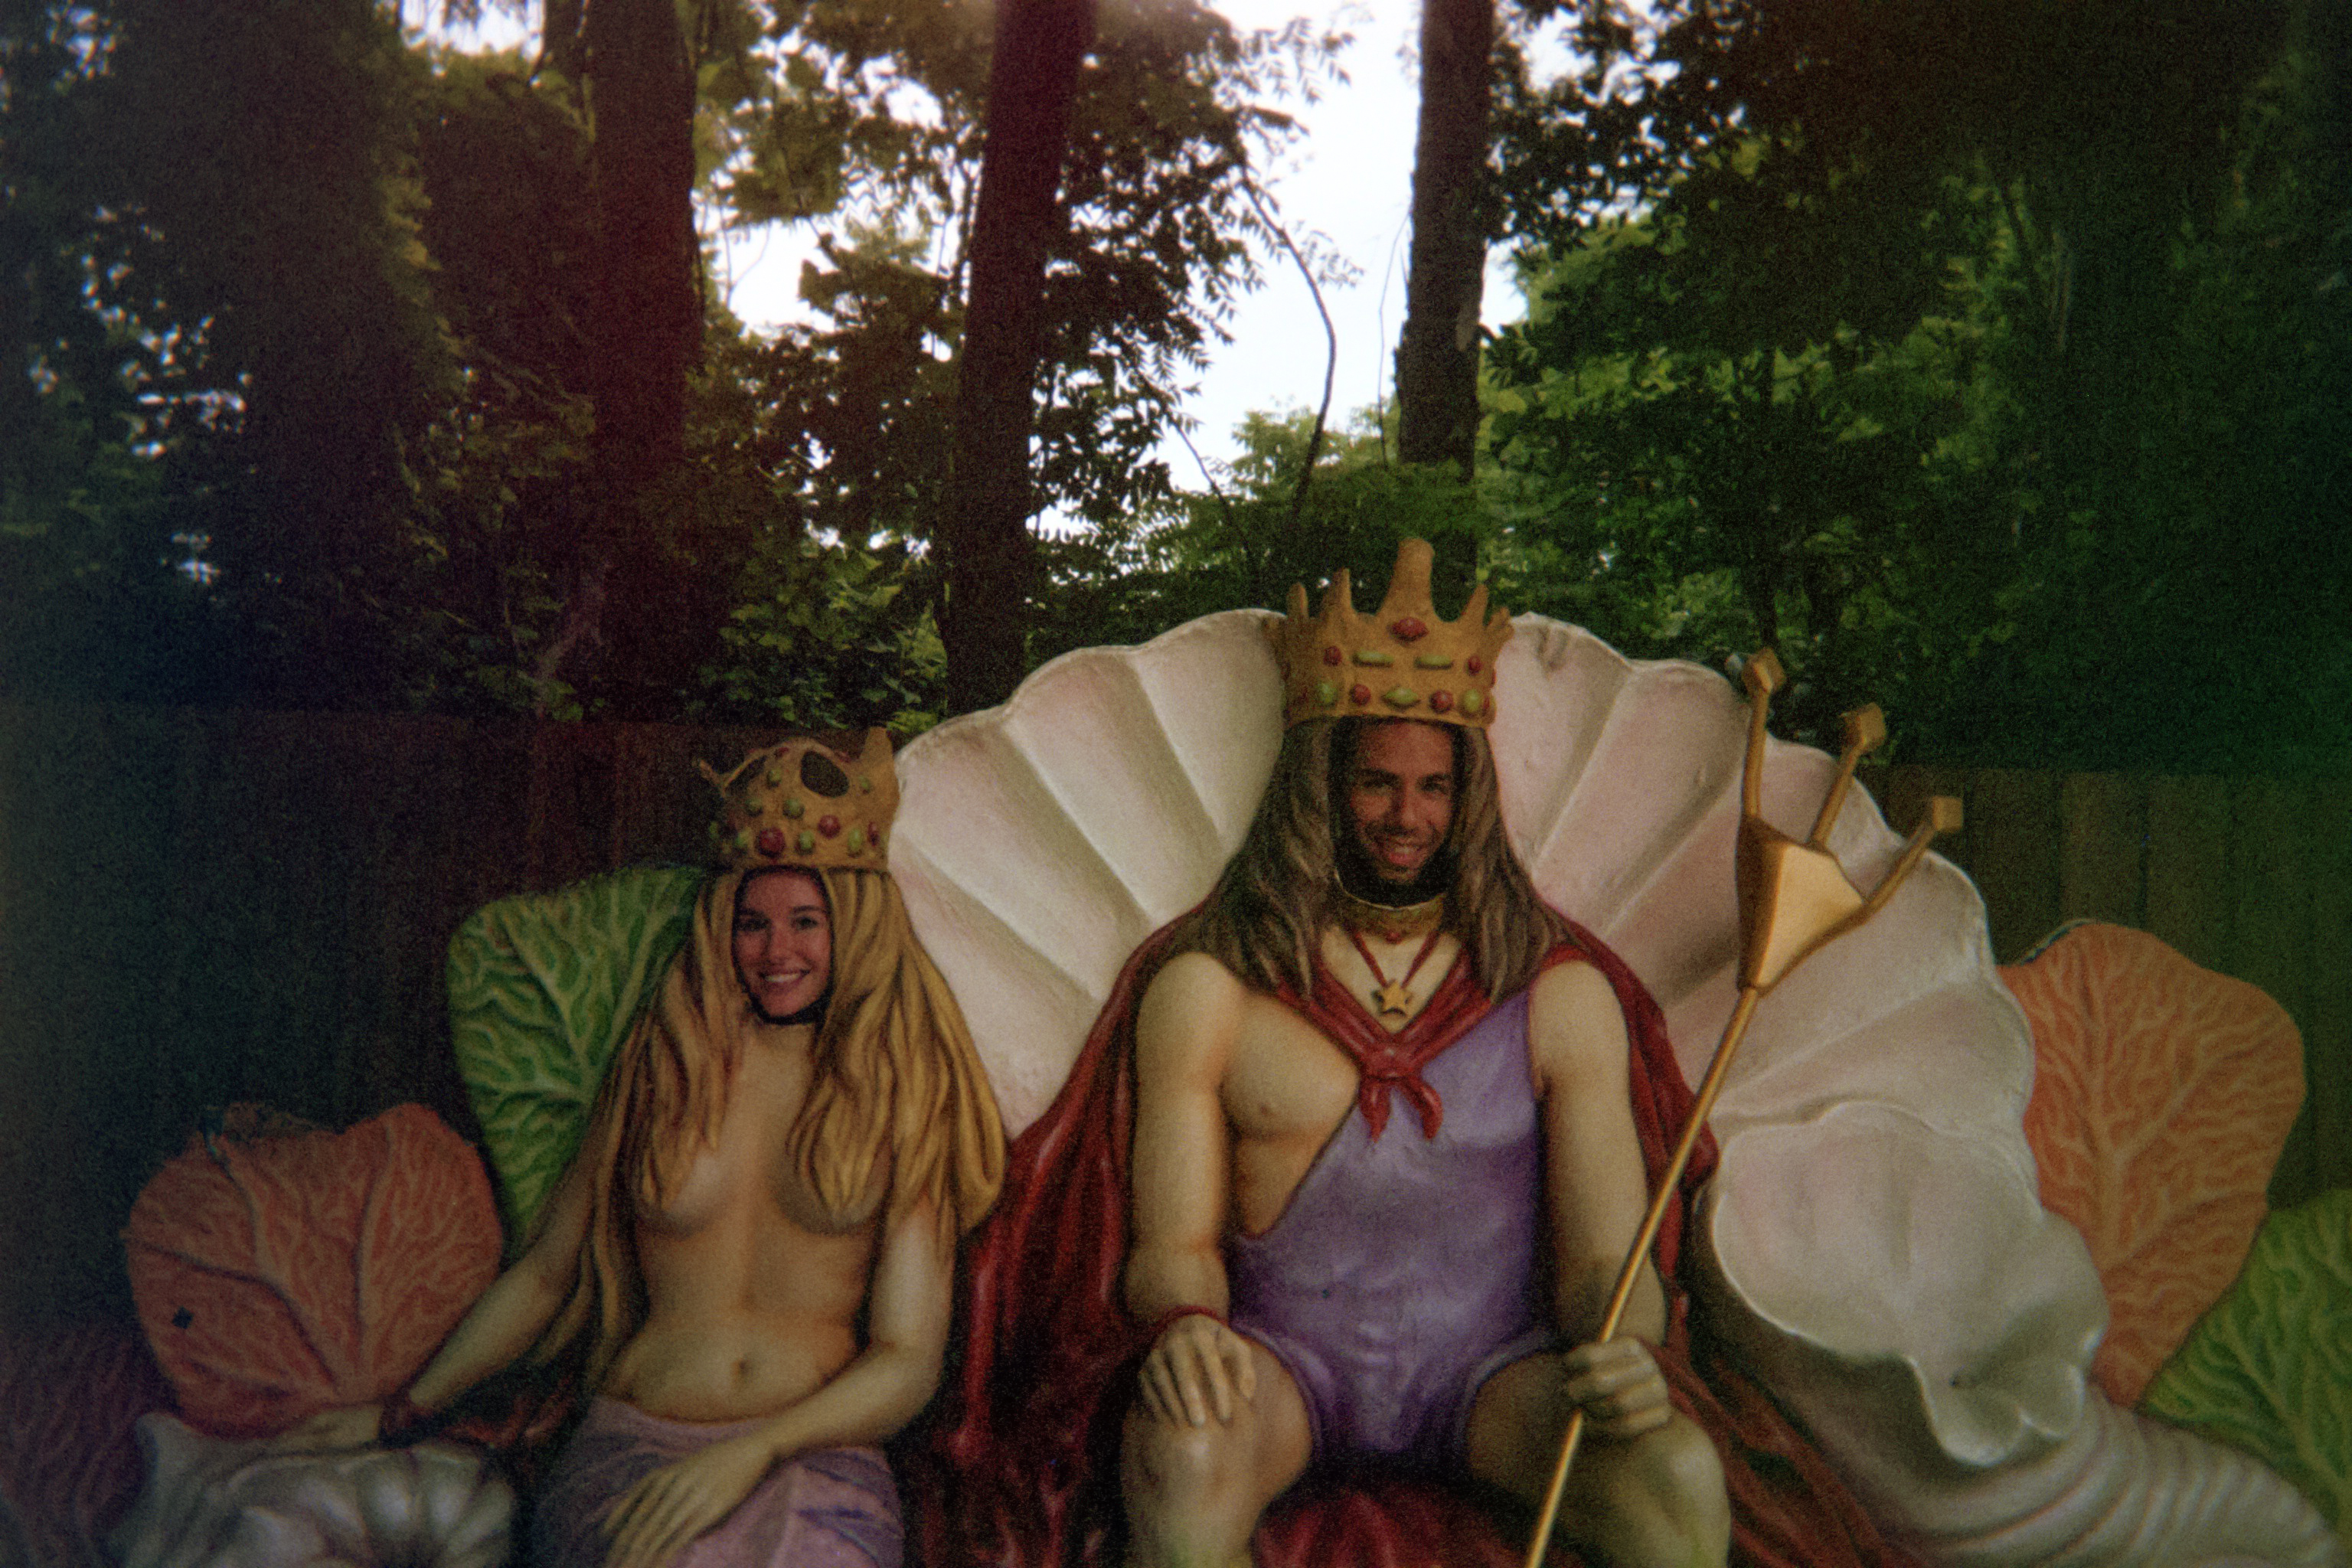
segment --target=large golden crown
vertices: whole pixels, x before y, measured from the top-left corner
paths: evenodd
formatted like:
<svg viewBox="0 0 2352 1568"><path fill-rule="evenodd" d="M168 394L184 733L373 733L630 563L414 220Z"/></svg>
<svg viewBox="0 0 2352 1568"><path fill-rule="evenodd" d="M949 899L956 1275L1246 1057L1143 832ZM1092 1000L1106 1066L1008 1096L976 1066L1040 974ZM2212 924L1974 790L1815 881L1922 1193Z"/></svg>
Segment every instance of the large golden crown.
<svg viewBox="0 0 2352 1568"><path fill-rule="evenodd" d="M1387 594L1375 616L1360 616L1354 607L1349 573L1338 573L1311 618L1304 586L1291 587L1288 616L1268 626L1285 682L1285 726L1312 718L1360 714L1485 727L1495 718L1495 659L1513 631L1507 609L1486 616L1486 587L1475 585L1460 618L1446 622L1435 614L1430 590L1433 549L1421 539L1402 541Z"/></svg>
<svg viewBox="0 0 2352 1568"><path fill-rule="evenodd" d="M721 811L712 828L720 863L728 870L744 870L776 866L884 869L887 839L899 800L888 734L879 728L868 730L862 752L852 759L813 740L795 739L751 753L723 776L704 763L701 770L724 797Z"/></svg>

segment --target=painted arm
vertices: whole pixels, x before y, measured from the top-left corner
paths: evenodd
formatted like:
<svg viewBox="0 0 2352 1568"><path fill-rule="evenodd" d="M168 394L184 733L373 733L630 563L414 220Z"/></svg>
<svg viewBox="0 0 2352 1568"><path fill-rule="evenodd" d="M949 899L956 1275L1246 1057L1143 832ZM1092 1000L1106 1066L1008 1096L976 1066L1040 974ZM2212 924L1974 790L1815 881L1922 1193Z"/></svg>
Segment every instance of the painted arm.
<svg viewBox="0 0 2352 1568"><path fill-rule="evenodd" d="M585 1162L575 1160L550 1201L548 1224L522 1258L490 1286L410 1385L409 1399L420 1412L435 1411L520 1357L539 1338L572 1291L592 1212L592 1177Z"/></svg>
<svg viewBox="0 0 2352 1568"><path fill-rule="evenodd" d="M1212 1415L1225 1422L1255 1393L1255 1368L1245 1342L1222 1323L1230 1295L1220 1247L1229 1203L1230 1136L1222 1100L1223 1083L1244 1012L1244 992L1232 973L1203 953L1173 959L1152 982L1140 1003L1137 1026L1130 1251L1123 1279L1128 1310L1136 1321L1151 1324L1186 1307L1205 1310L1175 1319L1159 1336L1140 1369L1139 1401L1148 1415L1168 1423L1204 1426Z"/></svg>
<svg viewBox="0 0 2352 1568"><path fill-rule="evenodd" d="M1665 1327L1665 1292L1654 1267L1645 1263L1629 1302L1619 1338L1591 1342L1627 1252L1640 1229L1649 1196L1641 1147L1630 1104L1628 1037L1620 1005L1605 977L1590 963L1556 964L1537 982L1529 1004L1530 1058L1544 1125L1546 1200L1553 1265L1555 1324L1571 1349L1564 1359L1564 1393L1585 1411L1597 1436L1632 1437L1666 1424L1671 1412L1665 1384L1643 1341L1662 1340Z"/></svg>
<svg viewBox="0 0 2352 1568"><path fill-rule="evenodd" d="M528 1251L486 1289L407 1388L409 1401L419 1413L433 1413L518 1359L535 1343L573 1289L591 1213L591 1175L582 1162L575 1161L549 1201L548 1224ZM377 1439L384 1407L365 1405L325 1412L287 1433L280 1443L293 1448L356 1447Z"/></svg>
<svg viewBox="0 0 2352 1568"><path fill-rule="evenodd" d="M933 1202L923 1201L892 1212L884 1230L867 1299L867 1343L860 1354L826 1384L759 1426L647 1474L616 1503L604 1524L612 1540L606 1568L653 1568L720 1522L760 1484L773 1465L820 1449L874 1444L898 1433L919 1413L938 1386L950 1331L955 1236Z"/></svg>

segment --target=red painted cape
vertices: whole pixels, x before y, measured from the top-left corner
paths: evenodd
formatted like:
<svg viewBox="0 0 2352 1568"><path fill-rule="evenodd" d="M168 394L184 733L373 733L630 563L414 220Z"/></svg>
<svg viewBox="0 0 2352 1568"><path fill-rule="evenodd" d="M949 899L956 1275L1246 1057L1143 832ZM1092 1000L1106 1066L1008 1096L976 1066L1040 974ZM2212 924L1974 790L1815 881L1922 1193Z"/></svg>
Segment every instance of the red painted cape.
<svg viewBox="0 0 2352 1568"><path fill-rule="evenodd" d="M928 1439L906 1456L925 1568L1070 1568L1117 1563L1123 1524L1117 1485L1119 1428L1149 1331L1127 1318L1120 1296L1129 1226L1128 1174L1133 1110L1133 1027L1141 994L1170 952L1166 928L1139 947L1118 978L1055 1103L1012 1145L1002 1198L968 1248L957 1339L962 1361L948 1376ZM1688 1205L1715 1165L1712 1135L1702 1137L1654 1254L1670 1299L1668 1339L1658 1358L1675 1404L1708 1431L1723 1458L1736 1519L1733 1562L1762 1568L1910 1564L1916 1560L1885 1541L1828 1466L1758 1386L1690 1330L1677 1267ZM1402 1564L1509 1568L1522 1559L1487 1513L1461 1492L1426 1479L1388 1475L1372 1482L1310 1477L1268 1511L1253 1545L1257 1568L1386 1568ZM1654 1186L1694 1101L1674 1059L1660 1010L1633 973L1597 939L1570 922L1574 937L1547 961L1588 960L1612 984L1625 1016L1631 1047L1632 1108Z"/></svg>

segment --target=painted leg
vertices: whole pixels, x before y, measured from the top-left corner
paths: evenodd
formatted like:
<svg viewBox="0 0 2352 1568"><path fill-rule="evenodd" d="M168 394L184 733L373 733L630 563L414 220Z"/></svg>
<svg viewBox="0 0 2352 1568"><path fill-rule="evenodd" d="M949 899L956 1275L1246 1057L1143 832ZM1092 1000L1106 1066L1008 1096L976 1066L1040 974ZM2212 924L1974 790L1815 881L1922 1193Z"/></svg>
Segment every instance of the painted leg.
<svg viewBox="0 0 2352 1568"><path fill-rule="evenodd" d="M1219 1422L1213 1414L1203 1426L1164 1420L1136 1405L1126 1416L1122 1436L1121 1482L1129 1531L1129 1568L1226 1568L1248 1563L1248 1544L1263 1510L1302 1475L1310 1456L1310 1429L1304 1403L1292 1379L1273 1354L1252 1342L1256 1378L1255 1399L1238 1401L1232 1422Z"/></svg>
<svg viewBox="0 0 2352 1568"><path fill-rule="evenodd" d="M1730 1531L1729 1510L1719 1457L1706 1435L1677 1411L1667 1425L1634 1438L1612 1440L1587 1430L1563 1496L1556 1536L1618 1568L1720 1568L1727 1562ZM1543 1501L1571 1408L1561 1389L1560 1357L1546 1352L1512 1363L1490 1378L1475 1401L1468 1430L1468 1461L1473 1473L1536 1508Z"/></svg>

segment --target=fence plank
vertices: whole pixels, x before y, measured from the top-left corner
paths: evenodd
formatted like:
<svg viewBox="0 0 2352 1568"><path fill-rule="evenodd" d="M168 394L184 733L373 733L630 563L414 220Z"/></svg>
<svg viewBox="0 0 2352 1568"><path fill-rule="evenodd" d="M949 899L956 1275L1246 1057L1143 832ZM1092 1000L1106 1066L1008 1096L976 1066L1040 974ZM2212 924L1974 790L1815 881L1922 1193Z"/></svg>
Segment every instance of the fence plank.
<svg viewBox="0 0 2352 1568"><path fill-rule="evenodd" d="M551 725L534 727L530 737L531 763L530 852L525 875L513 891L551 891L609 866L614 805L612 795L614 727L606 725Z"/></svg>
<svg viewBox="0 0 2352 1568"><path fill-rule="evenodd" d="M2060 783L2058 775L1989 768L1977 773L1969 801L1970 871L1985 899L1994 951L2002 962L2013 962L2051 932L2064 916L2060 869Z"/></svg>
<svg viewBox="0 0 2352 1568"><path fill-rule="evenodd" d="M735 727L704 729L674 725L628 724L616 727L614 760L614 825L611 856L614 865L655 861L694 862L708 853L707 828L715 815L719 798L696 764L704 761L723 773L756 747L774 741L775 731Z"/></svg>
<svg viewBox="0 0 2352 1568"><path fill-rule="evenodd" d="M2232 824L2227 784L2221 779L2158 776L2148 783L2146 928L2198 963L2219 970L2228 966L2237 902L2231 881Z"/></svg>
<svg viewBox="0 0 2352 1568"><path fill-rule="evenodd" d="M2306 1099L2313 1131L2312 1192L2293 1194L2289 1201L2352 1184L2352 786L2339 785L2316 790L2308 821L2307 858L2312 890L2312 947L2307 973L2310 988L2303 1025L2306 1066Z"/></svg>
<svg viewBox="0 0 2352 1568"><path fill-rule="evenodd" d="M2067 774L2062 779L2060 865L2062 915L2066 919L2090 919L2140 928L2145 923L2145 867L2147 797L2144 782L2112 773Z"/></svg>
<svg viewBox="0 0 2352 1568"><path fill-rule="evenodd" d="M2304 1028L2309 1017L2313 900L2305 831L2312 791L2303 784L2266 779L2234 780L2231 791L2234 844L2232 937L2226 971L2262 988L2283 1005ZM2306 1091L2306 1104L2281 1156L2271 1188L2274 1196L2288 1202L2318 1190L2316 1109Z"/></svg>

